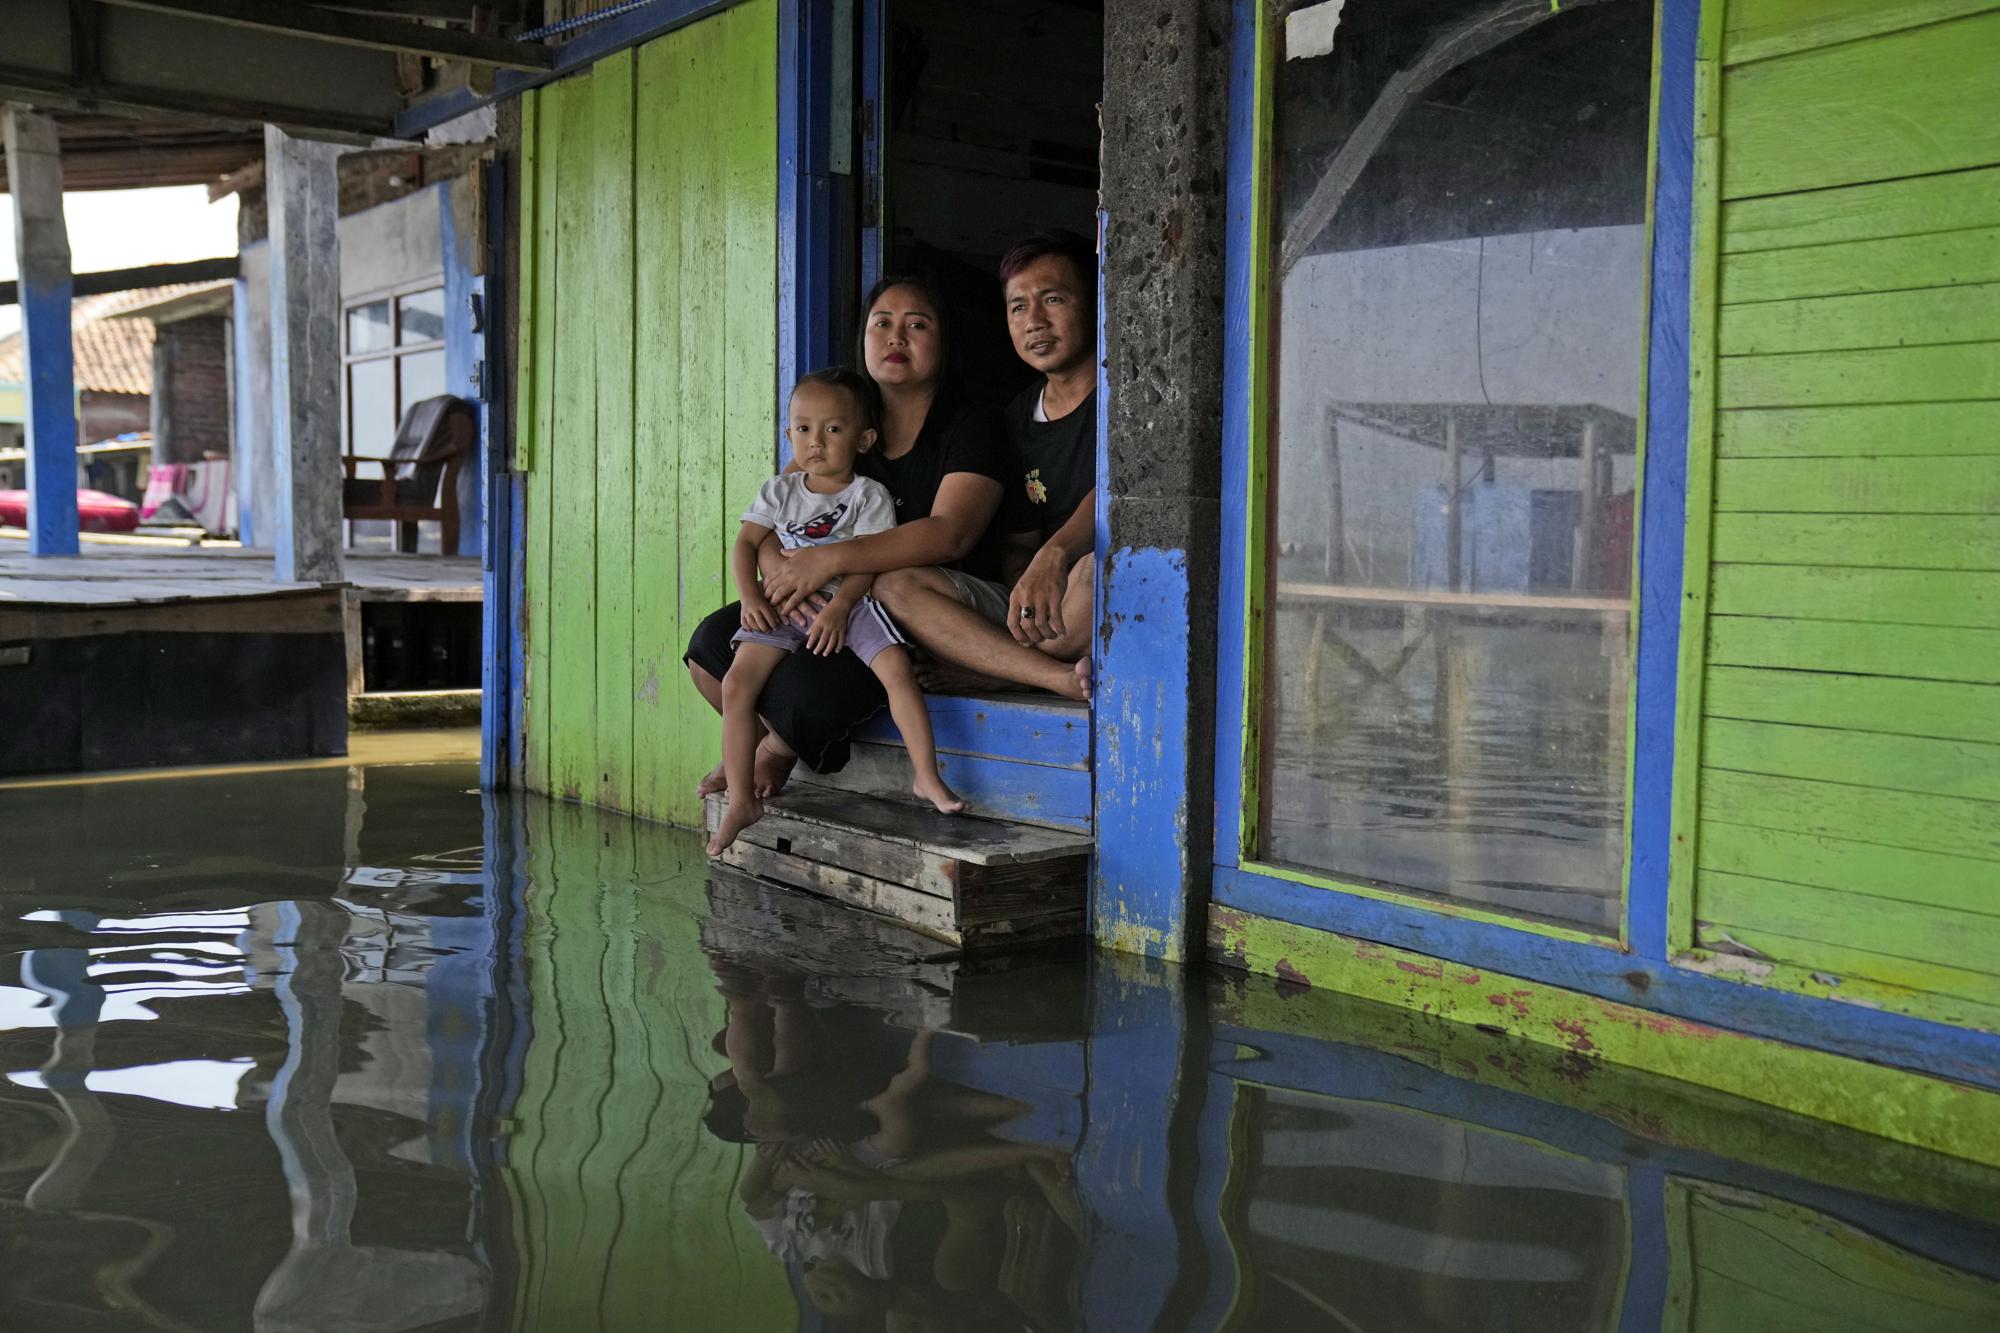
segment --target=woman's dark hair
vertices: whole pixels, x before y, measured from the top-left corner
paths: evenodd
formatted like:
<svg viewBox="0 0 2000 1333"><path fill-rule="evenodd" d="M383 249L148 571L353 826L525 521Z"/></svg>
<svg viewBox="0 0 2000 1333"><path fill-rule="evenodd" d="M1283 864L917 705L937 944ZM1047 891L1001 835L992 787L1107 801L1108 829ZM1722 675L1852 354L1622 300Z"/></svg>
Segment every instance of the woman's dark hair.
<svg viewBox="0 0 2000 1333"><path fill-rule="evenodd" d="M806 385L822 385L842 389L853 397L861 413L863 429L879 430L881 414L878 386L865 374L843 365L822 368L802 376L792 390L793 395Z"/></svg>
<svg viewBox="0 0 2000 1333"><path fill-rule="evenodd" d="M1002 286L1036 260L1048 256L1059 257L1069 262L1083 291L1094 298L1097 281L1097 259L1093 245L1078 233L1063 228L1034 233L1014 245L1001 259L998 272Z"/></svg>
<svg viewBox="0 0 2000 1333"><path fill-rule="evenodd" d="M855 364L866 370L866 333L870 317L882 295L895 287L912 287L920 293L935 315L938 341L940 346L940 389L955 382L956 364L950 314L941 283L929 276L920 274L896 274L882 277L870 287L862 304L860 324L856 334Z"/></svg>

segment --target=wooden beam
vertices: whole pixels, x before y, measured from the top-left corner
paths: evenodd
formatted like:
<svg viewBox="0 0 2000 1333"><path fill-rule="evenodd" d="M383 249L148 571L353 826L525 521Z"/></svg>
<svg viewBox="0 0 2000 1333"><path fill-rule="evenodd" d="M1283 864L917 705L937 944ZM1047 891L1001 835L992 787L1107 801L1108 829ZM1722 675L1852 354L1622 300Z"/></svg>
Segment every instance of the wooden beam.
<svg viewBox="0 0 2000 1333"><path fill-rule="evenodd" d="M419 54L517 70L545 71L553 67L555 53L547 47L500 38L487 37L411 21L375 17L363 13L331 10L284 0L102 0L105 3L354 46Z"/></svg>
<svg viewBox="0 0 2000 1333"><path fill-rule="evenodd" d="M10 105L0 112L0 127L10 171L20 289L27 406L26 434L29 549L32 555L75 555L78 550L76 451L77 434L71 330L71 259L62 204L62 168L54 119Z"/></svg>
<svg viewBox="0 0 2000 1333"><path fill-rule="evenodd" d="M150 288L182 283L207 282L235 278L239 272L239 260L237 255L215 258L78 274L72 276L72 296L76 297ZM19 302L18 282L10 280L0 283L0 307Z"/></svg>

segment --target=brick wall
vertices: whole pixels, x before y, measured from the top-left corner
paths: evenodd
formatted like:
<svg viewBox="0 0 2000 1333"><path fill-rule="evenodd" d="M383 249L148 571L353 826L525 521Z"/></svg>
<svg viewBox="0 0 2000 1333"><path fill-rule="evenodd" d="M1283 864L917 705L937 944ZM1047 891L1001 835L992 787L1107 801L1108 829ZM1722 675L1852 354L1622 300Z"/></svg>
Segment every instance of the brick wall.
<svg viewBox="0 0 2000 1333"><path fill-rule="evenodd" d="M164 394L165 456L171 462L199 462L207 453L226 454L230 452L230 417L228 364L225 352L227 320L218 313L161 325L157 330L155 394Z"/></svg>

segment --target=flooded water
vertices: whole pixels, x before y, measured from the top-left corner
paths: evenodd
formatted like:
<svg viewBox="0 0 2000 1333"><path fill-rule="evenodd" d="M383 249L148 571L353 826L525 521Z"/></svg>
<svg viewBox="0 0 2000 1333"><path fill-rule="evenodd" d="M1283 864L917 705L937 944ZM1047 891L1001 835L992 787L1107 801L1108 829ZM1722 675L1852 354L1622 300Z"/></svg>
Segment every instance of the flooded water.
<svg viewBox="0 0 2000 1333"><path fill-rule="evenodd" d="M706 866L693 836L573 807L478 796L472 763L375 762L0 788L0 1044L0 1329L371 1330L1923 1329L2000 1328L2000 1184L1993 1173L1462 1027L1225 973L1187 974L1108 957L1029 955L965 964L918 938Z"/></svg>

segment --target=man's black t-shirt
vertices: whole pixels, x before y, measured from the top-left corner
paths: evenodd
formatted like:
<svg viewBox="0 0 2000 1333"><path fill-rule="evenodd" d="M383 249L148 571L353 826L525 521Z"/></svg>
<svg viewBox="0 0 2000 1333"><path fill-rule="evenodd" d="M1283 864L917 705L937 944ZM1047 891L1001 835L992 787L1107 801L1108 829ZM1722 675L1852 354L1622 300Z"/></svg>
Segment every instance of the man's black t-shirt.
<svg viewBox="0 0 2000 1333"><path fill-rule="evenodd" d="M1020 470L1011 486L1010 503L1025 520L1002 524L1013 530L1038 529L1044 542L1070 519L1095 484L1096 442L1095 391L1064 416L1054 421L1035 421L1035 414L1044 386L1039 381L1015 397L1003 412L1007 433L1020 460Z"/></svg>
<svg viewBox="0 0 2000 1333"><path fill-rule="evenodd" d="M883 483L896 501L898 523L929 517L944 476L964 471L992 478L1003 487L1002 503L995 520L958 567L966 572L994 582L1001 578L1001 534L1011 528L1003 520L1008 514L1007 498L1018 487L1019 466L992 412L941 396L935 400L913 447L901 457L889 460L878 450L860 456L855 471Z"/></svg>

